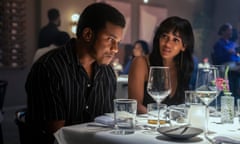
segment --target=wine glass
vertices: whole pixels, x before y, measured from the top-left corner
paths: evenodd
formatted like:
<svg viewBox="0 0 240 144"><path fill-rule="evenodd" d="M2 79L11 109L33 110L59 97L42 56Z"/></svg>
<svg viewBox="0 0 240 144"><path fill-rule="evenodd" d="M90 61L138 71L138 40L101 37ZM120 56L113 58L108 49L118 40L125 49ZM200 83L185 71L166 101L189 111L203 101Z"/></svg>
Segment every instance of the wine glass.
<svg viewBox="0 0 240 144"><path fill-rule="evenodd" d="M204 68L199 68L197 73L196 86L196 94L198 97L203 103L206 106L205 111L205 115L206 119L205 124L205 134L209 133L208 132L208 118L209 120L208 113L208 107L211 102L218 96L218 92L216 84L217 77L218 73L218 69L216 67L210 66L212 67Z"/></svg>
<svg viewBox="0 0 240 144"><path fill-rule="evenodd" d="M157 102L158 108L158 120L157 124L159 128L160 126L160 121L159 116L161 104L162 100L168 96L170 94L171 90L170 72L168 67L155 66L151 66L150 69L148 81L147 86L147 91L150 96Z"/></svg>

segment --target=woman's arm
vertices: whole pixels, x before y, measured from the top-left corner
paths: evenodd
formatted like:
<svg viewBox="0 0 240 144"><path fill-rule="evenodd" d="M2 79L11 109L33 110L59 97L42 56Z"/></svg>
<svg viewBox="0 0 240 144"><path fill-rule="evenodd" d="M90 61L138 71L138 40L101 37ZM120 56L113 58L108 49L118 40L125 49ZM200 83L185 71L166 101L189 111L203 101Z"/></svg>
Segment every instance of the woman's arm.
<svg viewBox="0 0 240 144"><path fill-rule="evenodd" d="M134 58L130 67L130 69L128 79L128 97L132 99L136 99L138 104L137 107L137 109L138 113L142 114L143 113L147 113L147 108L143 105L144 93L144 84L147 80L148 74L148 68L147 64L146 59L144 56L140 56Z"/></svg>

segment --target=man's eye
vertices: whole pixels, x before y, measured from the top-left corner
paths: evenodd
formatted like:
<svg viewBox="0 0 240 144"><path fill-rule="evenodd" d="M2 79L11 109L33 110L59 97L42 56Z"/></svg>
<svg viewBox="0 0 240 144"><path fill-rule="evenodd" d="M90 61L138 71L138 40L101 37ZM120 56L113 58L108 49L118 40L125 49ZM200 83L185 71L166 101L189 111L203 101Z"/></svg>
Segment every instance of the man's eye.
<svg viewBox="0 0 240 144"><path fill-rule="evenodd" d="M113 42L115 40L113 38L109 37L107 38L108 42Z"/></svg>

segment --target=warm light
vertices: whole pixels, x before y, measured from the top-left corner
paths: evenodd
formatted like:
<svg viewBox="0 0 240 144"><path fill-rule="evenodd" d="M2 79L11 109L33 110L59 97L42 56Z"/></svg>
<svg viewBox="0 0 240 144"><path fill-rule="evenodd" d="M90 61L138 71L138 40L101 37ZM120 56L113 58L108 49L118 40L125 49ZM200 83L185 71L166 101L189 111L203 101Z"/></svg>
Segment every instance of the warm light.
<svg viewBox="0 0 240 144"><path fill-rule="evenodd" d="M74 13L76 14L74 14L71 16L72 22L77 22L80 16L81 15Z"/></svg>
<svg viewBox="0 0 240 144"><path fill-rule="evenodd" d="M71 29L72 33L76 34L77 28L76 24L75 26L74 24Z"/></svg>
<svg viewBox="0 0 240 144"><path fill-rule="evenodd" d="M77 23L79 19L80 15L76 13L74 14L72 14L71 19L72 23L71 21L71 29L72 33L76 34L77 27Z"/></svg>

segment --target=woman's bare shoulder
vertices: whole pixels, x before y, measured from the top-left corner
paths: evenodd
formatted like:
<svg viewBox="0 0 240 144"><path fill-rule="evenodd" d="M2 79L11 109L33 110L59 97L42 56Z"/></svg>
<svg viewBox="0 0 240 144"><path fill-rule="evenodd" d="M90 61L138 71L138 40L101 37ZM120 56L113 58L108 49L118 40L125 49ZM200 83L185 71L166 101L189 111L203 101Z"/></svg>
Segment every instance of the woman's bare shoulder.
<svg viewBox="0 0 240 144"><path fill-rule="evenodd" d="M142 56L138 56L140 57L135 57L133 60L131 65L130 68L129 74L134 77L142 76L140 77L146 77L148 72L148 65L146 57Z"/></svg>
<svg viewBox="0 0 240 144"><path fill-rule="evenodd" d="M144 56L137 56L139 57L135 57L132 62L133 63L135 64L133 65L139 65L143 66L145 66L143 65L148 66L148 58Z"/></svg>

